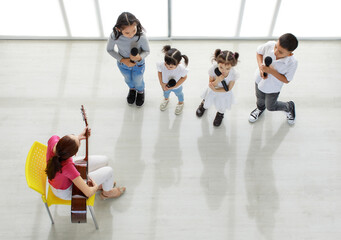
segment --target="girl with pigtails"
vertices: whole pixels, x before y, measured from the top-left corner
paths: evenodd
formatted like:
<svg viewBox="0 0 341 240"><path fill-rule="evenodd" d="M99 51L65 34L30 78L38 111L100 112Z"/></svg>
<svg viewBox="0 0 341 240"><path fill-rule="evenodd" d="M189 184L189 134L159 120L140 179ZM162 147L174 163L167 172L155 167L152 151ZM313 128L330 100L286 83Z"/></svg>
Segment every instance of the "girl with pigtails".
<svg viewBox="0 0 341 240"><path fill-rule="evenodd" d="M227 50L223 51L219 49L216 49L212 60L216 62L209 70L209 84L207 88L202 95L203 100L196 111L196 115L201 118L207 108L214 104L217 111L216 116L212 124L217 127L221 125L226 109L231 109L231 106L234 102L234 98L232 90L234 86L235 82L239 76L237 72L234 68L237 64L239 56L237 52L232 52Z"/></svg>
<svg viewBox="0 0 341 240"><path fill-rule="evenodd" d="M175 114L178 115L182 113L184 105L184 98L183 89L182 85L187 78L188 69L187 68L189 60L186 55L182 55L179 50L168 45L165 45L162 50L165 55L164 62L157 63L158 76L161 87L163 91L164 99L160 106L160 111L166 111L169 101L169 96L172 91L178 98L178 103L175 110ZM183 58L184 60L184 64L180 63Z"/></svg>

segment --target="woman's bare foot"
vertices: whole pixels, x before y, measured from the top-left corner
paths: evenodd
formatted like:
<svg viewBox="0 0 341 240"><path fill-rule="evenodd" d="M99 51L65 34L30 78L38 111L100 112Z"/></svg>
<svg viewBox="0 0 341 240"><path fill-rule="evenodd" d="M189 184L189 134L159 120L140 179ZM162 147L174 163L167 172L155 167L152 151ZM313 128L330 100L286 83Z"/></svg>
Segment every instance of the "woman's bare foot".
<svg viewBox="0 0 341 240"><path fill-rule="evenodd" d="M127 187L115 187L109 191L102 191L100 195L101 199L104 200L111 198L117 198L119 197L125 192L126 188Z"/></svg>

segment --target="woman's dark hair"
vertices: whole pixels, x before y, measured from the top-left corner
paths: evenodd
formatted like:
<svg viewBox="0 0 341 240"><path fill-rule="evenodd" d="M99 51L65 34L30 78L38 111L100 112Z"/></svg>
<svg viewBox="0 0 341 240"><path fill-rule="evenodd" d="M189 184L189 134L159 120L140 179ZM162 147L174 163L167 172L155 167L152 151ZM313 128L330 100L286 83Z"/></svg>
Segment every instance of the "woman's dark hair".
<svg viewBox="0 0 341 240"><path fill-rule="evenodd" d="M174 48L170 48L172 47L169 45L165 45L161 51L165 53L165 57L164 60L167 65L173 65L177 66L180 62L183 57L185 61L185 65L188 66L189 60L187 56L186 55L182 55L180 51Z"/></svg>
<svg viewBox="0 0 341 240"><path fill-rule="evenodd" d="M113 31L115 36L115 40L117 40L122 34L122 32L117 30L117 28L121 30L122 30L127 26L129 26L135 23L137 28L137 30L136 35L138 36L138 40L137 41L139 40L141 35L145 30L142 26L139 20L131 13L127 12L124 12L120 14L117 20L116 24L113 28Z"/></svg>
<svg viewBox="0 0 341 240"><path fill-rule="evenodd" d="M286 49L291 52L295 50L296 49L298 45L298 41L296 37L292 34L291 33L287 33L280 36L279 41L280 46Z"/></svg>
<svg viewBox="0 0 341 240"><path fill-rule="evenodd" d="M56 151L55 156L49 159L45 170L49 180L53 180L57 172L61 172L62 166L62 162L75 155L78 151L79 146L77 145L76 141L68 136L63 136L58 142L56 146Z"/></svg>
<svg viewBox="0 0 341 240"><path fill-rule="evenodd" d="M230 64L232 67L237 65L239 56L239 53L237 52L232 52L227 50L225 51L219 50L221 49L216 49L213 58L213 60L217 62L218 63L226 64Z"/></svg>

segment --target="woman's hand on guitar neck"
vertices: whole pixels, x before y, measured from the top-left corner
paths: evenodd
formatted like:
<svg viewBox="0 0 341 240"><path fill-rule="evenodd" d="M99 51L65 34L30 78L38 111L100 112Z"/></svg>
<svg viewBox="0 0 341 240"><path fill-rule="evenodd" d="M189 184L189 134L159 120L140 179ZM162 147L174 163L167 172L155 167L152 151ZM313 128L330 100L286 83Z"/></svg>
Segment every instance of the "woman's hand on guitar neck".
<svg viewBox="0 0 341 240"><path fill-rule="evenodd" d="M90 137L91 133L91 129L87 127L86 127L81 134L78 135L78 137L80 141L86 139L86 132L88 129L88 137Z"/></svg>

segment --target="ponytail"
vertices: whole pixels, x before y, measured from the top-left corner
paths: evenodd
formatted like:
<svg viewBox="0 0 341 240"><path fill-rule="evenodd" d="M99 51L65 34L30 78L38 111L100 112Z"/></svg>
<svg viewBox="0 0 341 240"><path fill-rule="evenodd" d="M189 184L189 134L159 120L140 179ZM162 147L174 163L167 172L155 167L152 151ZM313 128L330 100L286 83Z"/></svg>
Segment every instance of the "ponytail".
<svg viewBox="0 0 341 240"><path fill-rule="evenodd" d="M46 167L45 171L47 175L49 180L55 179L54 178L57 172L61 172L61 168L62 168L59 156L53 156L53 157L49 159Z"/></svg>
<svg viewBox="0 0 341 240"><path fill-rule="evenodd" d="M189 60L187 56L185 55L181 55L181 56L185 61L185 65L188 66Z"/></svg>

